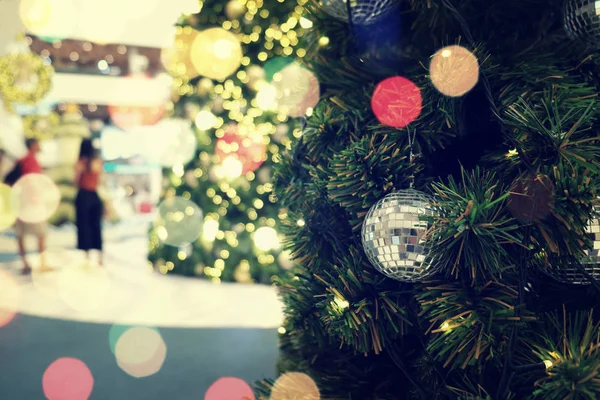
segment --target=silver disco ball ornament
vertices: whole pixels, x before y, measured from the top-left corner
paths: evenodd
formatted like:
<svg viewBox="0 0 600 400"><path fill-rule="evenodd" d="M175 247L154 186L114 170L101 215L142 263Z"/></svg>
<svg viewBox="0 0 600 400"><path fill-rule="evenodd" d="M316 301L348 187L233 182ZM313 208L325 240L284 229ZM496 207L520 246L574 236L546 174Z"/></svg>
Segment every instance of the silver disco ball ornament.
<svg viewBox="0 0 600 400"><path fill-rule="evenodd" d="M429 227L429 223L422 218L437 215L431 205L431 198L421 192L411 189L391 193L380 200L369 210L362 227L362 241L364 249L369 260L376 269L385 275L393 279L405 282L415 282L420 281L432 275L436 271L426 250L424 237Z"/></svg>
<svg viewBox="0 0 600 400"><path fill-rule="evenodd" d="M592 237L593 243L592 248L585 251L586 254L580 262L585 271L595 280L600 280L600 207L595 207L594 212L594 217L590 220L586 229L586 233ZM553 268L545 268L544 271L549 275L561 282L570 284L585 285L591 284L590 280L575 266L561 266Z"/></svg>
<svg viewBox="0 0 600 400"><path fill-rule="evenodd" d="M575 40L580 40L596 48L600 48L600 2L596 0L566 0L565 7L565 13L564 18L565 28L568 36Z"/></svg>
<svg viewBox="0 0 600 400"><path fill-rule="evenodd" d="M361 25L368 25L377 22L380 18L398 7L400 0L321 0L320 3L323 10L328 14L340 20L349 22L347 1L350 1L350 6L353 23Z"/></svg>

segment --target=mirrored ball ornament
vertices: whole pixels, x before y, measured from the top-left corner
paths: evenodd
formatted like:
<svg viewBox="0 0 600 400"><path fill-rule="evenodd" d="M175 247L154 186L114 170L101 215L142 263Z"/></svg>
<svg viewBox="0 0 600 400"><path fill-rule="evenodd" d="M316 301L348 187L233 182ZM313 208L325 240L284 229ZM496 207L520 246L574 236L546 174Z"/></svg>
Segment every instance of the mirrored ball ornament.
<svg viewBox="0 0 600 400"><path fill-rule="evenodd" d="M353 23L361 25L369 25L375 23L385 16L391 11L397 8L399 2L396 0L321 0L320 3L324 11L335 18L347 22L349 22L347 1L350 1L350 7Z"/></svg>
<svg viewBox="0 0 600 400"><path fill-rule="evenodd" d="M591 238L593 244L591 248L585 251L586 256L583 257L580 262L584 270L594 279L600 281L600 207L594 207L594 217L587 223L586 232ZM564 265L559 267L543 269L547 274L559 281L565 283L579 285L586 285L591 284L590 280L581 271L576 265Z"/></svg>
<svg viewBox="0 0 600 400"><path fill-rule="evenodd" d="M368 212L362 227L362 241L365 252L369 260L376 269L388 277L397 280L405 282L415 282L423 280L436 272L435 264L431 262L426 245L425 235L429 227L429 222L422 217L432 217L437 214L431 204L432 199L424 193L411 189L399 191L389 194L372 206Z"/></svg>
<svg viewBox="0 0 600 400"><path fill-rule="evenodd" d="M565 29L569 37L574 40L580 40L589 45L595 48L600 48L600 3L596 0L566 0L565 4L564 21Z"/></svg>

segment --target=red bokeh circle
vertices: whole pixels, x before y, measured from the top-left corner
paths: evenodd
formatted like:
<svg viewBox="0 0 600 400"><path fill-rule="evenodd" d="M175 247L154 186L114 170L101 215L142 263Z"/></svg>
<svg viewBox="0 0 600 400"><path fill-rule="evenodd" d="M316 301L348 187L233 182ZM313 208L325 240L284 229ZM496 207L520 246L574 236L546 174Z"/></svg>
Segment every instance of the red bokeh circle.
<svg viewBox="0 0 600 400"><path fill-rule="evenodd" d="M242 163L242 175L255 171L263 164L267 150L267 146L264 141L262 135L258 134L245 134L240 132L237 125L233 124L227 126L223 137L217 140L215 149L215 153L219 158L221 163L228 157L234 157Z"/></svg>
<svg viewBox="0 0 600 400"><path fill-rule="evenodd" d="M137 127L154 125L160 121L165 114L165 105L150 106L115 106L109 105L108 108L109 114L112 121L116 126L124 130L129 130Z"/></svg>
<svg viewBox="0 0 600 400"><path fill-rule="evenodd" d="M246 382L241 379L232 377L225 377L217 380L210 386L205 395L204 400L255 400L255 396L250 386Z"/></svg>
<svg viewBox="0 0 600 400"><path fill-rule="evenodd" d="M413 82L406 78L397 76L386 79L380 82L375 89L372 96L371 105L373 112L381 124L398 128L403 128L407 126L418 118L422 109L422 98L420 90Z"/></svg>
<svg viewBox="0 0 600 400"><path fill-rule="evenodd" d="M87 400L93 391L94 379L91 372L84 362L78 359L66 357L64 358L59 358L50 365L43 374L42 383L44 394L48 400Z"/></svg>
<svg viewBox="0 0 600 400"><path fill-rule="evenodd" d="M166 111L166 102L162 102L154 105L146 105L142 106L134 105L108 105L108 111L112 122L118 127L124 130L127 130L143 126L149 126L154 125L160 121L164 116ZM153 79L150 76L128 75L127 78L134 78L139 79L140 77L148 79Z"/></svg>

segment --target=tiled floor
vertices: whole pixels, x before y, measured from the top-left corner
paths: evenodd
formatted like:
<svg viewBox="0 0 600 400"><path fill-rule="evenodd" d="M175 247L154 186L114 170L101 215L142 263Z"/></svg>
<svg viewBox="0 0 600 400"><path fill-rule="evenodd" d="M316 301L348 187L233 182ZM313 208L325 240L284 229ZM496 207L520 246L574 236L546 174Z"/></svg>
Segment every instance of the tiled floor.
<svg viewBox="0 0 600 400"><path fill-rule="evenodd" d="M18 315L10 324L0 329L0 400L43 400L42 378L45 371L52 362L61 357L74 357L84 362L92 373L94 381L91 400L204 400L204 394L212 383L222 377L230 376L242 379L250 384L259 379L275 376L275 365L277 357L277 333L275 329L235 328L158 328L167 348L166 358L158 373L142 378L134 378L120 369L110 349L109 338L110 325L76 322ZM63 400L85 400L77 396L67 397Z"/></svg>
<svg viewBox="0 0 600 400"><path fill-rule="evenodd" d="M86 363L95 379L91 399L201 399L211 383L220 377L233 376L249 382L274 375L277 355L277 330L282 320L281 305L273 288L257 285L223 284L217 285L201 280L172 276L164 276L149 270L145 261L147 226L138 224L112 226L105 230L106 253L106 267L87 266L82 255L73 250L75 232L68 228L53 231L49 237L49 262L57 271L24 277L18 274L19 264L14 238L9 231L0 235L0 399L15 400L43 399L42 376L46 368L58 357L74 357ZM166 346L166 359L158 372L146 378L134 378L119 367L109 345L109 333L115 324L129 326L148 326L158 330ZM32 266L36 267L36 254L31 254ZM17 312L11 321L7 310Z"/></svg>

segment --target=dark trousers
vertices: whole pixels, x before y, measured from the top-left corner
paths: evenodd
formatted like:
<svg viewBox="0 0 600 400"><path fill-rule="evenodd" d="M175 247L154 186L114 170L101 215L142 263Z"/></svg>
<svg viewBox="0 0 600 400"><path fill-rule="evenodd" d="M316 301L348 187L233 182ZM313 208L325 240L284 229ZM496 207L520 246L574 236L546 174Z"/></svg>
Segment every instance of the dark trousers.
<svg viewBox="0 0 600 400"><path fill-rule="evenodd" d="M80 189L75 200L77 235L77 249L86 251L91 249L102 250L102 242L101 221L103 214L103 204L96 191L92 191Z"/></svg>

